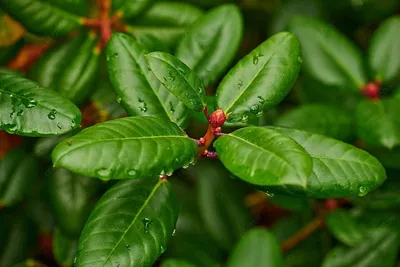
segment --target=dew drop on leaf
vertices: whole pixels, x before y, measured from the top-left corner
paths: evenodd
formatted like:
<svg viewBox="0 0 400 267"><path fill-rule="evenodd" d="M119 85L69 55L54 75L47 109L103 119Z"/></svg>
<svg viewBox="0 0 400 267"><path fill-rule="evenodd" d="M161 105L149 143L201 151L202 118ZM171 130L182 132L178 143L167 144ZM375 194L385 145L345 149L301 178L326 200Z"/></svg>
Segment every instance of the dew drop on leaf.
<svg viewBox="0 0 400 267"><path fill-rule="evenodd" d="M97 174L101 177L108 177L110 174L110 170L106 169L107 168L103 168L98 170L97 169Z"/></svg>
<svg viewBox="0 0 400 267"><path fill-rule="evenodd" d="M117 99L118 104L119 103L121 103L121 99L122 100L119 96Z"/></svg>
<svg viewBox="0 0 400 267"><path fill-rule="evenodd" d="M164 253L165 251L165 247L161 245L160 247L161 253Z"/></svg>
<svg viewBox="0 0 400 267"><path fill-rule="evenodd" d="M172 236L175 236L176 234L176 229L175 227L172 233Z"/></svg>
<svg viewBox="0 0 400 267"><path fill-rule="evenodd" d="M260 104L264 104L265 103L265 99L261 96L257 96L258 99Z"/></svg>
<svg viewBox="0 0 400 267"><path fill-rule="evenodd" d="M136 176L137 172L135 169L129 169L131 170L127 170L129 171L127 172L129 176Z"/></svg>
<svg viewBox="0 0 400 267"><path fill-rule="evenodd" d="M57 123L57 127L60 129L62 129L62 127L60 123Z"/></svg>
<svg viewBox="0 0 400 267"><path fill-rule="evenodd" d="M259 112L259 107L256 103L254 106L253 104L250 108L250 111L251 113L256 114Z"/></svg>
<svg viewBox="0 0 400 267"><path fill-rule="evenodd" d="M241 119L242 122L245 123L248 121L248 115L244 114Z"/></svg>
<svg viewBox="0 0 400 267"><path fill-rule="evenodd" d="M119 54L117 53L113 53L111 57L114 59L119 57Z"/></svg>
<svg viewBox="0 0 400 267"><path fill-rule="evenodd" d="M130 250L130 246L131 245L127 244L126 247L129 251Z"/></svg>
<svg viewBox="0 0 400 267"><path fill-rule="evenodd" d="M149 227L152 221L152 220L146 217L143 219L144 231L146 233L150 232L149 231Z"/></svg>
<svg viewBox="0 0 400 267"><path fill-rule="evenodd" d="M17 116L21 117L22 115L23 117L23 110L19 110L21 111L18 111Z"/></svg>
<svg viewBox="0 0 400 267"><path fill-rule="evenodd" d="M172 103L170 100L169 103L170 112L173 113L175 112L175 108L174 108Z"/></svg>
<svg viewBox="0 0 400 267"><path fill-rule="evenodd" d="M262 54L258 53L257 54L253 56L253 64L256 65L258 64L259 60L259 58L263 56Z"/></svg>
<svg viewBox="0 0 400 267"><path fill-rule="evenodd" d="M302 63L303 61L301 57L297 57L299 58L297 59L299 63Z"/></svg>
<svg viewBox="0 0 400 267"><path fill-rule="evenodd" d="M50 120L54 120L56 117L57 111L54 109L52 109L48 115L47 115Z"/></svg>
<svg viewBox="0 0 400 267"><path fill-rule="evenodd" d="M367 188L363 186L360 186L358 192L358 196L365 196L367 193Z"/></svg>
<svg viewBox="0 0 400 267"><path fill-rule="evenodd" d="M173 172L173 170L169 171L165 174L169 177L172 176Z"/></svg>

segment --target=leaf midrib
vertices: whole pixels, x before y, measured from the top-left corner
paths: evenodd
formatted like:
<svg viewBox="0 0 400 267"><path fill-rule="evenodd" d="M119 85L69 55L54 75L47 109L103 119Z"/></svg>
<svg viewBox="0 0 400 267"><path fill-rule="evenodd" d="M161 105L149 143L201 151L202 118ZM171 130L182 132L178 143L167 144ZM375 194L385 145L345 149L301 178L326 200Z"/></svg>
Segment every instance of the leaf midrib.
<svg viewBox="0 0 400 267"><path fill-rule="evenodd" d="M123 239L127 233L134 224L139 216L145 208L150 201L153 196L162 183L166 182L167 181L159 180L147 198L135 216L131 223L126 230L125 230L123 234L116 244L112 249L105 260L104 261L101 267L104 267L107 262L110 258L112 254L118 246L119 244Z"/></svg>

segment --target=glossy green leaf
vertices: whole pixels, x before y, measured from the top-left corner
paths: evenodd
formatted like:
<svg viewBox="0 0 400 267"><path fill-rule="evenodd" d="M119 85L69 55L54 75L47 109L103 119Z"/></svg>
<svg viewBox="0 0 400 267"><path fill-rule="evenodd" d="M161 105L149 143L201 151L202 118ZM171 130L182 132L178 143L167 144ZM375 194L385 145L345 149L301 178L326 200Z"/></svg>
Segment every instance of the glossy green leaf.
<svg viewBox="0 0 400 267"><path fill-rule="evenodd" d="M188 110L184 104L180 101L163 86L149 69L145 58L146 50L139 46L133 38L121 33L118 33L113 35L108 44L107 51L108 72L113 86L122 105L131 116L154 116L169 119L182 127L186 126L187 120Z"/></svg>
<svg viewBox="0 0 400 267"><path fill-rule="evenodd" d="M195 267L195 265L191 265L193 264L187 262L183 260L177 259L168 259L162 263L161 267Z"/></svg>
<svg viewBox="0 0 400 267"><path fill-rule="evenodd" d="M274 125L304 130L323 135L329 136L336 139L343 140L348 140L352 132L352 115L342 107L324 104L311 104L309 105L303 105L288 111L281 116L275 121Z"/></svg>
<svg viewBox="0 0 400 267"><path fill-rule="evenodd" d="M296 17L290 23L289 29L300 39L302 48L304 64L302 70L315 79L327 85L338 87L341 89L353 90L357 91L362 86L367 83L367 78L364 69L362 55L358 48L352 43L342 34L335 29L333 25L324 22L316 19L304 17Z"/></svg>
<svg viewBox="0 0 400 267"><path fill-rule="evenodd" d="M37 178L37 168L38 163L34 157L25 153L24 151L18 149L7 153L5 157L0 161L0 207L11 206L17 203L23 199L26 195L33 183L35 183Z"/></svg>
<svg viewBox="0 0 400 267"><path fill-rule="evenodd" d="M398 60L400 55L397 48L400 46L400 16L395 16L384 21L376 31L372 37L368 52L368 62L373 76L377 80L385 82L391 82L400 75L400 60Z"/></svg>
<svg viewBox="0 0 400 267"><path fill-rule="evenodd" d="M67 6L64 1L56 0L47 1L41 0L14 0L10 1L4 1L0 2L0 8L5 11L18 21L23 24L23 26L31 32L37 34L51 36L51 38L57 38L68 34L81 26L80 17L63 9Z"/></svg>
<svg viewBox="0 0 400 267"><path fill-rule="evenodd" d="M50 202L55 220L58 226L59 226L63 233L71 237L78 237L87 219L92 208L90 201L98 188L98 181L91 178L74 174L64 169L56 168L51 173L47 181L48 185L49 202Z"/></svg>
<svg viewBox="0 0 400 267"><path fill-rule="evenodd" d="M132 21L131 25L127 26L127 31L138 39L145 35L150 35L158 38L165 44L171 47L175 46L180 37L184 34L187 28L203 15L203 12L197 7L187 3L177 2L168 2L158 1L152 5L149 9L136 20Z"/></svg>
<svg viewBox="0 0 400 267"><path fill-rule="evenodd" d="M384 267L394 267L400 242L399 234L398 232L389 230L385 228L380 228L370 233L369 237L365 239L357 246L350 249L347 247L337 247L330 251L323 263L322 267L346 267L350 266L355 267L373 267L377 266Z"/></svg>
<svg viewBox="0 0 400 267"><path fill-rule="evenodd" d="M303 131L286 128L273 127L294 140L303 147L312 158L312 173L309 179L305 192L309 197L320 198L336 198L354 196L363 196L375 189L386 179L386 175L385 170L378 160L366 152L353 146L325 136Z"/></svg>
<svg viewBox="0 0 400 267"><path fill-rule="evenodd" d="M53 239L52 246L54 256L57 263L64 267L72 266L75 255L77 249L78 241L74 239L72 239L66 236L58 229L56 229L53 235Z"/></svg>
<svg viewBox="0 0 400 267"><path fill-rule="evenodd" d="M250 127L237 130L230 134L223 135L222 137L218 138L214 145L221 161L230 172L249 183L262 186L266 185L286 188L289 190L298 190L306 187L308 178L312 170L312 162L310 157L302 147L290 138L278 131L272 129L257 127Z"/></svg>
<svg viewBox="0 0 400 267"><path fill-rule="evenodd" d="M240 267L244 266L249 267L270 266L279 267L283 266L283 257L281 249L275 236L271 233L266 230L260 228L256 228L249 231L244 235L236 246L228 260L227 267Z"/></svg>
<svg viewBox="0 0 400 267"><path fill-rule="evenodd" d="M116 13L118 13L125 19L131 19L137 16L152 4L156 0L114 0L112 4L112 8L114 9Z"/></svg>
<svg viewBox="0 0 400 267"><path fill-rule="evenodd" d="M400 111L400 99L393 98L374 101L370 101L364 100L359 103L356 109L356 129L359 138L367 144L371 146L384 147L391 149L400 144L400 118L398 115Z"/></svg>
<svg viewBox="0 0 400 267"><path fill-rule="evenodd" d="M161 40L156 37L152 35L148 34L144 34L135 38L137 42L140 46L144 48L150 52L158 51L167 52L169 53L170 52L170 48L165 45Z"/></svg>
<svg viewBox="0 0 400 267"><path fill-rule="evenodd" d="M203 82L205 86L209 86L217 80L226 70L234 58L239 47L243 33L243 18L237 6L228 4L220 6L207 12L204 16L197 20L195 24L189 29L178 43L175 55L194 71L195 71Z"/></svg>
<svg viewBox="0 0 400 267"><path fill-rule="evenodd" d="M244 202L245 193L243 185L229 178L229 173L225 170L221 164L203 161L198 163L195 168L197 176L197 200L199 209L199 213L205 228L214 240L226 251L230 251L234 245L252 224L250 213Z"/></svg>
<svg viewBox="0 0 400 267"><path fill-rule="evenodd" d="M96 47L97 39L96 35L89 33L81 33L61 45L55 47L43 56L38 62L30 73L29 76L41 85L53 89L76 104L82 103L94 89L95 82L97 77L96 76L100 61L100 54Z"/></svg>
<svg viewBox="0 0 400 267"><path fill-rule="evenodd" d="M181 129L171 122L153 117L130 117L105 122L85 129L73 137L60 143L53 151L52 156L53 162L57 167L61 167L83 175L105 179L127 179L163 175L171 173L176 169L193 162L197 151L197 144L186 135Z"/></svg>
<svg viewBox="0 0 400 267"><path fill-rule="evenodd" d="M297 78L301 65L301 52L299 40L292 33L285 32L274 35L261 44L236 64L225 77L219 86L216 94L217 106L222 109L227 113L232 112L229 118L229 122L247 122L249 118L262 116L264 110L278 104L287 94L293 86Z"/></svg>
<svg viewBox="0 0 400 267"><path fill-rule="evenodd" d="M193 71L181 61L175 57L167 53L161 52L153 52L146 55L146 58L150 68L154 74L163 85L166 88L189 108L199 112L203 110L205 103L205 88L201 81L194 71Z"/></svg>
<svg viewBox="0 0 400 267"><path fill-rule="evenodd" d="M177 200L168 181L153 179L138 179L119 182L105 193L92 212L81 235L78 248L76 266L105 266L144 267L151 266L165 250L168 241L172 235L178 215L178 205Z"/></svg>
<svg viewBox="0 0 400 267"><path fill-rule="evenodd" d="M350 246L355 246L363 242L367 233L366 229L356 222L355 219L350 216L346 211L342 210L337 210L328 213L326 219L327 226L331 234L337 239L344 244Z"/></svg>
<svg viewBox="0 0 400 267"><path fill-rule="evenodd" d="M27 79L20 77L17 73L4 69L0 69L0 128L12 133L28 136L45 136L66 133L78 127L81 121L81 114L78 108L69 101L63 98L56 93L49 89L40 87L35 83Z"/></svg>

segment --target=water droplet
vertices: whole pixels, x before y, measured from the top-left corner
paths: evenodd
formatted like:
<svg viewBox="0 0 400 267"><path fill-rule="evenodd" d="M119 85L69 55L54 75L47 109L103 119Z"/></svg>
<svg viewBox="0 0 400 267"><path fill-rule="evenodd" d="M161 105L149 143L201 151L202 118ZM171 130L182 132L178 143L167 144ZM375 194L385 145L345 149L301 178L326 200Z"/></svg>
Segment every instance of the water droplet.
<svg viewBox="0 0 400 267"><path fill-rule="evenodd" d="M50 120L54 120L56 117L57 111L54 109L52 109L48 115L47 115Z"/></svg>
<svg viewBox="0 0 400 267"><path fill-rule="evenodd" d="M146 103L143 103L142 106L139 107L141 112L145 112L143 113L147 112L148 108Z"/></svg>
<svg viewBox="0 0 400 267"><path fill-rule="evenodd" d="M262 104L266 103L265 102L265 99L261 96L257 96L258 100L259 98L259 103Z"/></svg>
<svg viewBox="0 0 400 267"><path fill-rule="evenodd" d="M13 94L8 95L12 98L13 96Z"/></svg>
<svg viewBox="0 0 400 267"><path fill-rule="evenodd" d="M238 90L240 90L241 89L243 85L243 81L241 80L239 80L238 85Z"/></svg>
<svg viewBox="0 0 400 267"><path fill-rule="evenodd" d="M253 104L250 108L250 111L251 113L256 114L259 112L259 107L256 103L254 106Z"/></svg>
<svg viewBox="0 0 400 267"><path fill-rule="evenodd" d="M190 163L188 163L186 164L181 168L187 169L189 167Z"/></svg>
<svg viewBox="0 0 400 267"><path fill-rule="evenodd" d="M182 68L178 67L178 71L183 75L186 75L186 71Z"/></svg>
<svg viewBox="0 0 400 267"><path fill-rule="evenodd" d="M363 186L360 186L358 192L358 196L365 196L368 192L367 193L367 188Z"/></svg>
<svg viewBox="0 0 400 267"><path fill-rule="evenodd" d="M129 251L130 250L130 246L131 245L127 244L126 247Z"/></svg>
<svg viewBox="0 0 400 267"><path fill-rule="evenodd" d="M62 125L59 123L57 123L57 127L60 129L62 129Z"/></svg>
<svg viewBox="0 0 400 267"><path fill-rule="evenodd" d="M129 169L131 170L127 170L129 171L127 172L129 176L136 176L137 175L137 171L134 169Z"/></svg>
<svg viewBox="0 0 400 267"><path fill-rule="evenodd" d="M169 103L170 112L173 113L175 112L175 108L174 108L172 103L170 100Z"/></svg>
<svg viewBox="0 0 400 267"><path fill-rule="evenodd" d="M111 55L112 56L110 57L114 59L119 57L119 54L118 53L114 53Z"/></svg>
<svg viewBox="0 0 400 267"><path fill-rule="evenodd" d="M243 123L247 123L248 121L248 115L244 114L241 119L241 120Z"/></svg>
<svg viewBox="0 0 400 267"><path fill-rule="evenodd" d="M17 114L17 116L21 116L19 117L23 116L23 110L19 110Z"/></svg>
<svg viewBox="0 0 400 267"><path fill-rule="evenodd" d="M172 82L175 81L175 76L172 71L169 71L168 75L168 79Z"/></svg>
<svg viewBox="0 0 400 267"><path fill-rule="evenodd" d="M121 99L122 101L121 97L119 97L116 99L117 103L121 103Z"/></svg>
<svg viewBox="0 0 400 267"><path fill-rule="evenodd" d="M165 172L166 171L162 170L159 175L160 179L161 178L165 176Z"/></svg>
<svg viewBox="0 0 400 267"><path fill-rule="evenodd" d="M172 176L173 172L173 170L169 171L165 174L169 177Z"/></svg>
<svg viewBox="0 0 400 267"><path fill-rule="evenodd" d="M176 234L176 229L175 227L172 233L172 236L175 236Z"/></svg>
<svg viewBox="0 0 400 267"><path fill-rule="evenodd" d="M152 221L152 220L146 217L143 219L144 231L146 233L150 232L149 231L149 227Z"/></svg>
<svg viewBox="0 0 400 267"><path fill-rule="evenodd" d="M161 245L160 247L161 253L164 253L165 251L165 247Z"/></svg>
<svg viewBox="0 0 400 267"><path fill-rule="evenodd" d="M23 100L23 103L26 108L32 108L36 106L37 105L37 101L30 97L29 96L28 100Z"/></svg>
<svg viewBox="0 0 400 267"><path fill-rule="evenodd" d="M107 168L103 168L98 170L97 169L97 174L101 177L108 177L110 174L110 170L106 169Z"/></svg>
<svg viewBox="0 0 400 267"><path fill-rule="evenodd" d="M259 60L259 58L263 56L262 54L258 53L257 54L253 56L253 64L256 65L258 64Z"/></svg>
<svg viewBox="0 0 400 267"><path fill-rule="evenodd" d="M272 193L268 191L266 191L265 194L269 197L271 198L274 197L274 193Z"/></svg>
<svg viewBox="0 0 400 267"><path fill-rule="evenodd" d="M297 61L301 64L303 61L304 60L300 57L298 57Z"/></svg>
<svg viewBox="0 0 400 267"><path fill-rule="evenodd" d="M120 267L120 263L118 262L114 262L116 263L116 267Z"/></svg>

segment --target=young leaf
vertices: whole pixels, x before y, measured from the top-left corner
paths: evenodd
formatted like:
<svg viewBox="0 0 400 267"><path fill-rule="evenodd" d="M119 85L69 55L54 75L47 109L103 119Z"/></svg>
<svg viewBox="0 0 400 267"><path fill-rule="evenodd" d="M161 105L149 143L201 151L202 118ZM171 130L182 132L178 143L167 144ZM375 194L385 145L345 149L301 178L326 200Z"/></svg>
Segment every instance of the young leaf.
<svg viewBox="0 0 400 267"><path fill-rule="evenodd" d="M46 136L66 133L78 127L81 121L81 114L78 108L68 100L63 98L56 93L49 89L40 87L35 83L27 79L20 77L17 73L0 68L0 129L3 129L10 133L28 136Z"/></svg>
<svg viewBox="0 0 400 267"><path fill-rule="evenodd" d="M283 256L278 242L275 236L271 233L266 230L259 228L254 228L243 235L243 236L239 242L236 246L228 260L227 267L253 267L266 266L283 267Z"/></svg>
<svg viewBox="0 0 400 267"><path fill-rule="evenodd" d="M399 233L385 228L378 228L370 233L369 237L367 238L357 246L351 249L344 247L337 247L330 251L323 263L322 267L346 267L350 266L355 267L377 266L384 267L391 267L395 265L397 255L400 241Z"/></svg>
<svg viewBox="0 0 400 267"><path fill-rule="evenodd" d="M352 130L352 117L350 113L338 106L322 104L311 104L309 105L304 105L286 112L275 121L275 125L303 130L323 135L329 136L336 139L343 140L347 140L351 134Z"/></svg>
<svg viewBox="0 0 400 267"><path fill-rule="evenodd" d="M350 216L346 211L342 210L331 211L327 216L326 219L327 226L332 235L337 239L346 245L351 246L355 246L363 242L367 233L366 229L363 228L362 225L358 224L355 219Z"/></svg>
<svg viewBox="0 0 400 267"><path fill-rule="evenodd" d="M271 37L256 48L249 54L242 59L225 77L219 86L216 93L217 106L222 109L227 113L233 112L229 118L229 122L242 122L246 123L250 117L260 117L265 109L272 107L279 103L288 93L296 81L301 65L301 52L299 40L292 34L287 32L282 32Z"/></svg>
<svg viewBox="0 0 400 267"><path fill-rule="evenodd" d="M393 98L374 101L370 101L364 100L359 103L356 109L356 126L358 137L367 144L372 146L385 147L391 149L396 146L400 145L400 118L398 115L400 112L400 99Z"/></svg>
<svg viewBox="0 0 400 267"><path fill-rule="evenodd" d="M152 4L155 0L132 0L128 1L124 0L116 0L112 1L112 7L114 11L125 19L131 19L137 16Z"/></svg>
<svg viewBox="0 0 400 267"><path fill-rule="evenodd" d="M377 80L387 83L393 81L400 73L400 60L397 60L400 56L397 49L400 45L400 16L395 16L384 21L376 31L372 37L368 52L368 61L373 77Z"/></svg>
<svg viewBox="0 0 400 267"><path fill-rule="evenodd" d="M178 40L185 32L187 28L203 15L203 11L195 6L187 3L179 2L164 2L160 1L155 3L143 14L136 20L132 21L131 25L127 26L127 32L139 39L143 36L148 35L156 37L169 47L174 47Z"/></svg>
<svg viewBox="0 0 400 267"><path fill-rule="evenodd" d="M149 69L145 58L146 50L139 46L133 38L125 34L117 33L113 35L108 44L107 51L108 70L111 81L119 99L129 115L136 116L155 116L168 119L183 127L187 125L188 110L184 104L180 101L163 86Z"/></svg>
<svg viewBox="0 0 400 267"><path fill-rule="evenodd" d="M11 206L22 200L33 184L37 178L37 166L38 164L34 157L26 154L24 151L18 149L7 153L5 157L0 161L0 207L5 207Z"/></svg>
<svg viewBox="0 0 400 267"><path fill-rule="evenodd" d="M97 189L99 184L97 180L88 177L77 175L63 169L57 168L52 171L51 176L47 179L48 187L49 202L50 202L55 220L58 226L59 226L63 233L70 237L78 237L87 219L92 208L90 201Z"/></svg>
<svg viewBox="0 0 400 267"><path fill-rule="evenodd" d="M191 69L178 59L168 53L160 52L153 52L146 55L146 58L150 68L154 74L163 85L166 88L189 108L199 112L203 110L205 103L205 88L201 81Z"/></svg>
<svg viewBox="0 0 400 267"><path fill-rule="evenodd" d="M290 23L289 28L299 38L301 42L304 61L303 70L309 75L315 79L327 85L338 87L342 89L346 89L358 91L360 87L367 83L367 79L363 65L362 55L358 48L339 32L330 24L324 22L313 18L301 17L296 17Z"/></svg>
<svg viewBox="0 0 400 267"><path fill-rule="evenodd" d="M230 4L226 4L213 9L200 18L196 22L186 33L178 43L176 51L176 56L198 75L206 87L215 82L224 72L232 61L239 47L243 33L243 19L238 7Z"/></svg>
<svg viewBox="0 0 400 267"><path fill-rule="evenodd" d="M262 186L267 185L277 187L288 187L289 190L293 189L296 190L305 188L312 169L312 162L310 157L304 149L293 140L280 132L272 129L257 127L249 127L237 130L230 134L223 135L222 137L218 138L214 145L221 161L230 172L249 183Z"/></svg>
<svg viewBox="0 0 400 267"><path fill-rule="evenodd" d="M168 241L172 235L178 215L178 205L177 200L168 181L153 179L138 179L119 182L105 193L92 212L81 235L78 248L76 266L81 267L90 265L95 266L113 266L118 265L128 267L150 267L165 250Z"/></svg>
<svg viewBox="0 0 400 267"><path fill-rule="evenodd" d="M163 175L171 173L176 169L193 162L197 151L197 144L186 135L181 129L171 122L153 117L130 117L104 122L85 129L73 137L60 143L53 151L52 156L53 163L58 167L65 168L74 172L91 177L97 177L103 179L130 179L144 177Z"/></svg>
<svg viewBox="0 0 400 267"><path fill-rule="evenodd" d="M183 260L177 259L168 259L162 263L161 267L195 267L195 265L191 265L193 264L187 262Z"/></svg>
<svg viewBox="0 0 400 267"><path fill-rule="evenodd" d="M58 229L57 228L54 232L53 236L52 249L54 256L54 257L58 264L65 267L72 266L75 254L77 249L78 241L74 239L72 239L66 236Z"/></svg>
<svg viewBox="0 0 400 267"><path fill-rule="evenodd" d="M96 80L96 76L100 61L100 54L96 47L97 39L96 35L92 33L81 33L60 46L57 46L39 60L30 74L32 78L44 87L48 87L53 89L76 104L82 103L92 91Z"/></svg>
<svg viewBox="0 0 400 267"><path fill-rule="evenodd" d="M197 193L197 200L199 209L199 213L205 228L214 240L226 251L230 251L234 245L246 231L251 223L251 216L249 210L244 204L245 192L243 184L233 181L229 178L229 174L221 164L206 162L203 161L194 167L198 184Z"/></svg>
<svg viewBox="0 0 400 267"><path fill-rule="evenodd" d="M378 160L366 152L348 144L320 135L308 132L286 128L274 127L272 128L281 132L294 140L303 147L312 158L312 174L309 179L305 192L309 197L318 198L337 198L353 196L363 196L378 187L386 178L385 170Z"/></svg>
<svg viewBox="0 0 400 267"><path fill-rule="evenodd" d="M61 8L59 4L64 2L62 1L25 0L14 0L10 1L0 1L0 8L5 11L22 24L29 32L41 35L46 35L55 38L66 35L80 27L81 25L80 17Z"/></svg>

